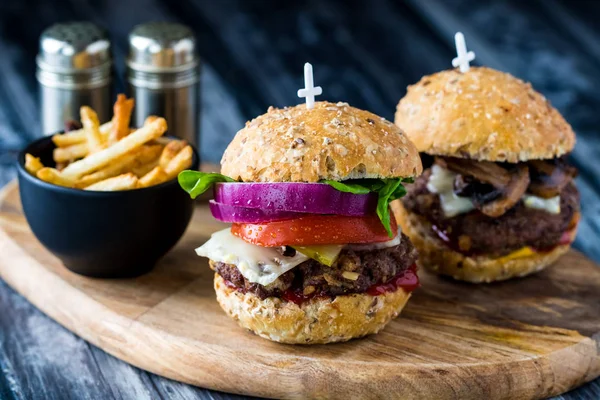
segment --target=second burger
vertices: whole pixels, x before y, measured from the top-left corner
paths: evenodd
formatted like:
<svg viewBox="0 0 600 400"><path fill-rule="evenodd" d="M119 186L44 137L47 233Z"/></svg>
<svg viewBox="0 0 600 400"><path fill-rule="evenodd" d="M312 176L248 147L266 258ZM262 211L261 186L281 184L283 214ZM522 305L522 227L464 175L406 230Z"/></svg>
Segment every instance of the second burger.
<svg viewBox="0 0 600 400"><path fill-rule="evenodd" d="M455 70L444 71L428 76L408 88L408 92L398 105L396 120L421 152L434 157L433 164L415 183L405 198L393 205L406 233L418 248L422 265L437 273L472 282L489 282L524 276L543 269L569 250L575 235L580 213L579 194L573 180L578 171L565 160L575 145L575 135L570 126L554 107L528 84L508 74L490 68L474 67L463 73Z"/></svg>

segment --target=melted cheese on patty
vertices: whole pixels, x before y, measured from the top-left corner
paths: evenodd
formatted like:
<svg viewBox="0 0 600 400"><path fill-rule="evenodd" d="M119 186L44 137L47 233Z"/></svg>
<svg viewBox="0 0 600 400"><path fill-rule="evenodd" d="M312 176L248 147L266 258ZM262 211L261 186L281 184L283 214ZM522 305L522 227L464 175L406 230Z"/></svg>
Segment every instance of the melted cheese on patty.
<svg viewBox="0 0 600 400"><path fill-rule="evenodd" d="M457 196L454 192L454 182L457 174L438 165L433 165L431 169L431 174L426 188L432 193L436 193L439 195L442 208L446 217L451 217L474 210L476 208L470 198Z"/></svg>
<svg viewBox="0 0 600 400"><path fill-rule="evenodd" d="M208 241L200 247L196 249L196 253L200 256L206 257L214 261L235 265L243 276L250 282L257 283L265 286L273 282L280 276L309 258L298 251L293 257L285 257L275 248L263 247L251 244L232 234L230 227L221 231L214 233Z"/></svg>
<svg viewBox="0 0 600 400"><path fill-rule="evenodd" d="M426 188L432 193L439 194L442 209L447 219L476 209L470 198L458 196L454 192L454 182L457 174L438 165L433 165L431 169L431 174ZM560 214L560 196L547 199L542 198L528 194L522 197L523 202L526 207L545 211L551 214Z"/></svg>
<svg viewBox="0 0 600 400"><path fill-rule="evenodd" d="M264 247L248 243L242 239L232 234L230 228L228 228L214 233L204 245L196 249L196 253L200 256L206 257L214 261L236 266L245 279L251 282L266 286L272 283L280 276L310 258L299 251L292 257L286 257L282 255L278 248ZM346 245L339 248L346 247L357 251L376 250L400 245L401 234L399 229L397 236L391 240L379 243Z"/></svg>
<svg viewBox="0 0 600 400"><path fill-rule="evenodd" d="M560 205L560 196L556 196L551 198L546 199L535 196L530 195L526 195L523 197L523 201L526 207L543 210L551 214L560 214L561 210Z"/></svg>

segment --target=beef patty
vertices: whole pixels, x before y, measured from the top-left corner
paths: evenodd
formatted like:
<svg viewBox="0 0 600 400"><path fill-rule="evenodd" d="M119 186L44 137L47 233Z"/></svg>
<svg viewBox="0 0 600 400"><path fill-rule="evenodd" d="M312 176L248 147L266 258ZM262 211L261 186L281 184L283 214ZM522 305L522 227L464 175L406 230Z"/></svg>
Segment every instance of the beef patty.
<svg viewBox="0 0 600 400"><path fill-rule="evenodd" d="M526 207L522 201L501 216L495 218L489 217L476 210L449 218L445 217L438 194L431 193L427 188L427 184L431 171L427 170L407 189L408 193L402 200L404 207L409 211L424 217L439 229L445 232L450 238L451 242L465 254L483 254L497 256L505 255L511 252L527 246L539 249L546 249L554 247L560 240L563 233L569 229L575 213L579 211L579 193L572 181L561 191L560 214L551 214L541 210Z"/></svg>
<svg viewBox="0 0 600 400"><path fill-rule="evenodd" d="M417 252L407 236L402 235L401 243L397 246L384 249L375 250L357 251L349 249L343 249L334 264L330 267L311 259L300 264L282 275L274 282L266 286L250 282L246 280L235 265L216 262L210 262L211 267L223 278L244 291L253 293L262 299L269 297L279 297L289 289L301 292L306 295L318 294L331 296L354 293L363 293L371 286L380 283L385 283L414 264L417 258ZM345 271L353 274L345 274L356 280L342 276Z"/></svg>

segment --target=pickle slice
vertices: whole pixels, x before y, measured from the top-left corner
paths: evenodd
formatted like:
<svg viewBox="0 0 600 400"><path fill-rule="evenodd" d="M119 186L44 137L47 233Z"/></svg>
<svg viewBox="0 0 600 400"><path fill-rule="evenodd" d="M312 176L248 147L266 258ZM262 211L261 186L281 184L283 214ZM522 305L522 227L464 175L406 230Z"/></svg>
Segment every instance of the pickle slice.
<svg viewBox="0 0 600 400"><path fill-rule="evenodd" d="M329 266L332 266L336 260L344 245L316 245L312 246L294 246L294 249L308 257L317 261L322 264Z"/></svg>

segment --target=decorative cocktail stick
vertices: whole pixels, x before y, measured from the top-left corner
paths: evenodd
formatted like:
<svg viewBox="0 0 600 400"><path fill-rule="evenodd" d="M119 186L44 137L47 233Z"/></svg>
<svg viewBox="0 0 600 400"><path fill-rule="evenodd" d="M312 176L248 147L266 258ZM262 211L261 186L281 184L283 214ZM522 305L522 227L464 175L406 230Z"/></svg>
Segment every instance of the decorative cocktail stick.
<svg viewBox="0 0 600 400"><path fill-rule="evenodd" d="M475 54L472 50L467 52L466 44L464 36L460 31L455 34L455 42L457 53L457 57L452 60L452 65L459 68L462 73L468 72L470 67L469 62L475 60Z"/></svg>
<svg viewBox="0 0 600 400"><path fill-rule="evenodd" d="M304 74L305 88L298 90L297 95L302 98L303 96L306 100L306 108L311 110L314 106L315 96L322 95L322 88L319 86L315 87L314 85L312 64L308 63L305 63L304 68Z"/></svg>

